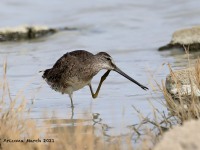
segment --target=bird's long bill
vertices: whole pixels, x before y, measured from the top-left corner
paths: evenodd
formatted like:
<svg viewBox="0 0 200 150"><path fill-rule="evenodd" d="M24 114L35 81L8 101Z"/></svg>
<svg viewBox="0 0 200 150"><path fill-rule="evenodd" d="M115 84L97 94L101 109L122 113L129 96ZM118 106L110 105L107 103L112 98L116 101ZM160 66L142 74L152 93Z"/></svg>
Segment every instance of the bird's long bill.
<svg viewBox="0 0 200 150"><path fill-rule="evenodd" d="M147 90L148 88L142 85L138 82L129 76L117 67L115 67L114 71L118 72L120 74L134 83L141 87L142 89Z"/></svg>

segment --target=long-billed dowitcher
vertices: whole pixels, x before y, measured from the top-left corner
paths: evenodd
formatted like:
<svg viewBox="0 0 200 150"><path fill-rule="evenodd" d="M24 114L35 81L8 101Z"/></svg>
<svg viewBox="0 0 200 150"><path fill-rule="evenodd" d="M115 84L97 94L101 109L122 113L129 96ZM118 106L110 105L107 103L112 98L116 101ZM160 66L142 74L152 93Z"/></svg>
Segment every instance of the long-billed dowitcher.
<svg viewBox="0 0 200 150"><path fill-rule="evenodd" d="M103 82L109 74L111 70L118 72L120 74L136 84L142 88L142 89L147 90L148 88L142 85L130 77L118 68L115 64L111 56L105 52L100 52L95 55L89 52L82 50L77 50L65 54L59 59L57 61L51 69L48 69L44 71L43 76L42 76L51 87L53 89L62 93L63 94L65 93L69 95L71 102L71 107L74 107L72 97L73 92L78 90L82 88L87 85L89 86L91 93L92 97L95 98L97 97ZM92 78L102 69L106 69L107 71L101 78L100 82L97 89L95 93L93 91L91 83Z"/></svg>

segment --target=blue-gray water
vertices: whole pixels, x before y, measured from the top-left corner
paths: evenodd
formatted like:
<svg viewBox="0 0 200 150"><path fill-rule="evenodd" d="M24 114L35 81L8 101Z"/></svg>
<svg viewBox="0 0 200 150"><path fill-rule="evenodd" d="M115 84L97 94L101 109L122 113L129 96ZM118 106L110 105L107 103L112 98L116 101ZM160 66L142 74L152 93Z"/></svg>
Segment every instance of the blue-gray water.
<svg viewBox="0 0 200 150"><path fill-rule="evenodd" d="M67 52L77 49L85 49L95 54L100 51L106 51L112 56L118 66L125 72L136 80L150 88L150 91L145 91L113 71L104 83L98 97L93 101L88 87L75 92L73 97L75 106L73 119L91 119L93 115L98 115L102 124L106 124L110 127L107 131L108 134L122 134L130 130L126 127L139 121L138 115L132 107L132 104L146 116L152 116L152 108L148 101L151 101L161 112L166 109L155 100L164 99L160 92L153 92L151 84L155 78L159 83L169 74L167 63L169 63L175 68L183 67L187 65L187 58L182 51L169 52L171 51L158 52L157 48L166 44L170 41L172 33L177 29L189 27L199 24L200 16L200 1L176 0L166 0L162 1L156 0L149 0L137 1L129 0L125 1L115 0L111 0L91 1L87 0L77 1L61 0L57 1L37 0L33 1L29 0L2 0L0 7L0 27L15 26L27 24L30 25L47 25L51 27L62 27L66 26L79 28L78 30L61 32L51 36L37 40L16 42L12 43L0 43L0 62L2 67L3 60L7 57L8 67L8 78L10 87L11 95L15 96L17 91L23 89L28 102L31 103L32 99L35 99L30 116L32 118L41 119L55 117L58 119L70 119L71 115L70 101L68 95L62 95L52 90L42 79L38 71L51 67L57 59ZM92 81L93 86L97 87L100 78L104 71L101 71ZM54 111L57 115L52 115ZM45 118L43 113L46 112ZM89 115L85 115L86 111Z"/></svg>

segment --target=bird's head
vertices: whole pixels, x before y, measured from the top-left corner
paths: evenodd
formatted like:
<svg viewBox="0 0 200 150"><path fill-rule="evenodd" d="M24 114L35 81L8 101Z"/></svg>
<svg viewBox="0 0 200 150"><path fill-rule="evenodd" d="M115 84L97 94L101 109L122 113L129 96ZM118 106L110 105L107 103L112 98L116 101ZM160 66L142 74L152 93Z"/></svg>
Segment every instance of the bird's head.
<svg viewBox="0 0 200 150"><path fill-rule="evenodd" d="M105 52L100 52L96 54L98 57L99 62L100 60L100 68L103 69L112 70L120 74L134 83L141 87L142 89L147 90L148 90L148 88L144 86L129 76L116 66L111 56Z"/></svg>
<svg viewBox="0 0 200 150"><path fill-rule="evenodd" d="M104 69L110 70L114 70L116 67L115 63L114 63L113 59L110 55L105 52L100 52L95 55L97 55L99 60L100 60L101 67Z"/></svg>

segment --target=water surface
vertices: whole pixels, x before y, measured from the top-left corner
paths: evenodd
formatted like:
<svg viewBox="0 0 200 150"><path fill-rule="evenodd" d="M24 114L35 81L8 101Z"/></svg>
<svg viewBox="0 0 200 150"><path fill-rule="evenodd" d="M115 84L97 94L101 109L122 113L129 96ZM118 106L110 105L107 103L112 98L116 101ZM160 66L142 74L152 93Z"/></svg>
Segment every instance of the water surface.
<svg viewBox="0 0 200 150"><path fill-rule="evenodd" d="M0 7L0 27L24 25L24 24L35 25L47 25L51 27L61 27L66 26L79 28L78 30L61 32L48 37L30 41L12 42L0 43L1 65L6 57L8 62L8 77L12 96L15 96L17 91L23 89L29 103L34 99L34 104L29 106L33 109L29 117L39 119L46 119L51 118L64 120L67 125L79 124L78 119L84 120L88 124L105 124L109 127L106 131L109 135L123 134L129 131L128 126L139 122L138 115L132 106L133 105L146 116L152 117L152 108L148 101L150 101L161 111L166 111L164 107L158 101L164 98L158 90L156 93L152 90L152 83L154 78L160 83L162 79L164 80L169 71L167 65L169 63L175 68L181 68L187 66L187 58L181 50L158 52L157 48L169 42L172 34L175 30L192 26L199 24L200 16L199 1L175 0L166 0L161 2L157 0L153 0L133 1L129 0L125 1L114 0L108 1L104 0L94 2L89 0L77 1L61 0L57 1L37 0L33 1L27 0L2 0ZM71 115L70 101L68 95L63 95L52 90L42 79L38 71L52 67L56 60L64 54L75 49L85 49L95 54L100 51L105 51L112 56L119 68L135 79L149 88L149 91L144 91L139 87L115 72L111 72L109 76L104 83L98 97L93 101L88 86L74 93L74 102L75 106L73 119ZM99 73L92 81L93 87L97 87L101 76L105 70ZM191 54L192 58L198 57L198 53ZM87 111L88 115L84 115ZM44 118L44 111L46 114Z"/></svg>

